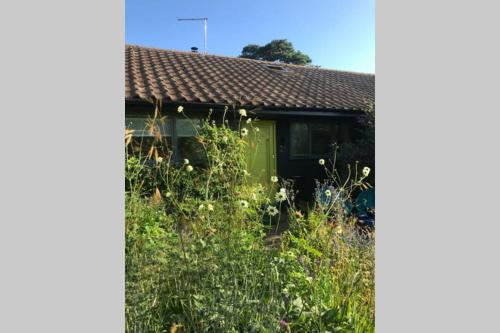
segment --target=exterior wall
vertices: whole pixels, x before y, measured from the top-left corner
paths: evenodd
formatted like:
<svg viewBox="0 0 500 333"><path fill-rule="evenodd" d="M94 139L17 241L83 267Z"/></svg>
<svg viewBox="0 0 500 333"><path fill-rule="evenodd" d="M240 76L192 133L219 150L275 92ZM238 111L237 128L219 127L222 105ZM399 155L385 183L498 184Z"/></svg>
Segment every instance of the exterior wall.
<svg viewBox="0 0 500 333"><path fill-rule="evenodd" d="M280 112L273 112L272 114L256 111L257 118L264 120L272 120L276 121L276 141L277 163L277 173L282 178L293 180L295 189L299 191L297 199L303 201L309 201L313 199L315 184L315 179L321 180L324 179L324 171L318 162L319 158L327 159L332 157L327 154L297 158L290 155L290 122L314 122L336 124L340 124L350 129L350 133L354 133L359 113L345 116L338 115L332 116L327 111L320 115L315 111L313 116L307 116L307 112L295 113L299 115L293 115L287 110ZM154 105L150 104L131 104L127 103L125 110L127 116L132 115L152 115L154 112ZM185 106L185 110L190 117L207 117L210 106L195 106L191 107ZM174 105L170 104L162 106L162 115L169 117L173 117L177 116L177 104ZM215 107L211 118L217 121L222 121L223 107ZM234 112L228 112L226 116L230 123L235 124L239 118ZM250 116L255 116L249 112Z"/></svg>
<svg viewBox="0 0 500 333"><path fill-rule="evenodd" d="M310 122L312 117L285 117L277 120L277 167L279 175L286 179L293 179L295 188L299 191L297 198L303 201L313 201L314 189L316 185L315 180L323 180L325 177L324 167L320 166L318 162L320 158L327 160L332 158L332 154L315 155L306 157L293 157L290 153L290 122ZM356 123L354 118L330 117L314 117L314 121L320 121L324 123L337 124L341 124L348 127L353 134Z"/></svg>

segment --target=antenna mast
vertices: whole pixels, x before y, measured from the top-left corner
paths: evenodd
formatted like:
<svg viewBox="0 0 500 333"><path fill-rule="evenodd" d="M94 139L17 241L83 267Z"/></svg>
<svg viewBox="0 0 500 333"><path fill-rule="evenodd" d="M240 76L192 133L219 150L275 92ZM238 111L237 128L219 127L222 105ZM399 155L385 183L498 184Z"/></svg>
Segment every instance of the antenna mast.
<svg viewBox="0 0 500 333"><path fill-rule="evenodd" d="M204 17L205 18L179 18L178 21L204 21L204 53L207 54L207 36L208 22L208 18Z"/></svg>

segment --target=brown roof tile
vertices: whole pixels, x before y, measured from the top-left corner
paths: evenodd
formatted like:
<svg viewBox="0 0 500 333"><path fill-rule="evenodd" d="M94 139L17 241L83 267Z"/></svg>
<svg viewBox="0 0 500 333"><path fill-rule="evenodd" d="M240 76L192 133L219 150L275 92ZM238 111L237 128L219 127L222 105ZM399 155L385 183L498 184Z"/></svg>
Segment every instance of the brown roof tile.
<svg viewBox="0 0 500 333"><path fill-rule="evenodd" d="M144 99L160 99L167 102L185 102L219 104L231 104L247 106L259 106L291 108L314 108L342 110L364 110L369 103L374 103L375 91L375 75L285 64L276 64L271 62L211 55L197 53L167 50L127 45L125 55L125 96L127 100ZM275 66L281 67L282 70L271 68Z"/></svg>

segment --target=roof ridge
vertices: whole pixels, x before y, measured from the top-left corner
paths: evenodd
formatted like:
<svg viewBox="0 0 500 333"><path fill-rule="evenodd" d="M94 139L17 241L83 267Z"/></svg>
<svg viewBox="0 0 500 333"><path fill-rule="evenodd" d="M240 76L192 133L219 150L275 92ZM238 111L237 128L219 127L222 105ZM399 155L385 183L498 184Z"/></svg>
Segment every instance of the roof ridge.
<svg viewBox="0 0 500 333"><path fill-rule="evenodd" d="M189 51L166 49L155 47L146 46L134 44L125 44L125 47L138 48L144 49L155 50L165 52L169 52L187 54L195 56L205 56L231 59L239 61L245 61L256 62L265 64L280 65L292 67L297 67L307 69L325 71L345 73L359 75L371 76L375 76L375 73L357 72L353 71L341 70L329 68L317 67L285 63L254 59L245 58L239 57L233 57L224 55L208 54L201 53Z"/></svg>

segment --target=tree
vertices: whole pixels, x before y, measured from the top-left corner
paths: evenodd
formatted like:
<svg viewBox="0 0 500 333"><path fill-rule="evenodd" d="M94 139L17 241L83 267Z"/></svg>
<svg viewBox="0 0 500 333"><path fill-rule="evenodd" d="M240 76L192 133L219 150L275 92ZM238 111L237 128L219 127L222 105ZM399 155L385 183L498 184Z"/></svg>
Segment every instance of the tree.
<svg viewBox="0 0 500 333"><path fill-rule="evenodd" d="M292 43L285 39L281 39L279 40L274 40L264 46L260 46L255 44L249 44L243 48L240 57L243 58L273 61L282 61L280 62L302 65L311 63L311 58L307 55L299 51L294 49Z"/></svg>

